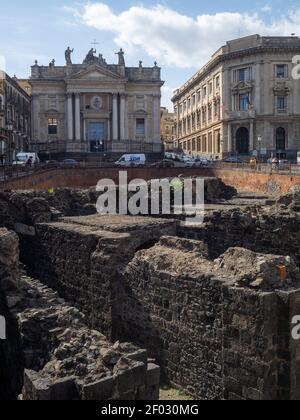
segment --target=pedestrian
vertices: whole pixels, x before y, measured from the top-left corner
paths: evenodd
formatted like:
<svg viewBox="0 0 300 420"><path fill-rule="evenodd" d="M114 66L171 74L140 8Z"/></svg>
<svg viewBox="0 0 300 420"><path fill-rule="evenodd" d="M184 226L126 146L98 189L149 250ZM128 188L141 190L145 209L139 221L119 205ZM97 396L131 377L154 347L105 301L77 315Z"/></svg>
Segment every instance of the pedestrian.
<svg viewBox="0 0 300 420"><path fill-rule="evenodd" d="M31 156L30 156L27 161L26 164L26 166L32 167L33 160Z"/></svg>

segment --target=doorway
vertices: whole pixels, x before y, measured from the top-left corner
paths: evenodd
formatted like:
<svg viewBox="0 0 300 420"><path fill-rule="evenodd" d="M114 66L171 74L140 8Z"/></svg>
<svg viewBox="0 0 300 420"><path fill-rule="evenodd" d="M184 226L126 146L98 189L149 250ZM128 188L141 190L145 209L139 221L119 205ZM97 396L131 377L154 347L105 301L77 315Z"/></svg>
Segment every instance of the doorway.
<svg viewBox="0 0 300 420"><path fill-rule="evenodd" d="M104 150L104 142L106 138L105 122L89 122L88 125L88 140L90 143L90 152L92 153L96 153L103 152Z"/></svg>
<svg viewBox="0 0 300 420"><path fill-rule="evenodd" d="M246 127L242 127L238 129L236 135L236 150L238 154L245 155L249 155L249 131Z"/></svg>

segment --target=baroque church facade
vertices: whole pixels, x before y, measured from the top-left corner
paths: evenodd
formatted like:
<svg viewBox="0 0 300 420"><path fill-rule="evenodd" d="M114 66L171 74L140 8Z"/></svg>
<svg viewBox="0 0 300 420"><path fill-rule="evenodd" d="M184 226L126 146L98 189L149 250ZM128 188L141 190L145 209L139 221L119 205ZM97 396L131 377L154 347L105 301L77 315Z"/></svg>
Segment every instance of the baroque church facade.
<svg viewBox="0 0 300 420"><path fill-rule="evenodd" d="M126 67L124 53L122 49L118 52L118 64L108 64L101 54L96 56L96 50L91 49L82 64L73 64L72 59L73 50L68 47L65 53L66 66L56 66L54 59L48 66L40 66L36 60L31 69L31 77L29 81L32 91L32 148L39 153L53 154L57 153L76 155L90 153L104 153L116 155L126 153L162 153L162 145L160 131L160 116L161 88L164 83L161 79L161 71L156 62L153 67L147 68L140 62L138 67Z"/></svg>

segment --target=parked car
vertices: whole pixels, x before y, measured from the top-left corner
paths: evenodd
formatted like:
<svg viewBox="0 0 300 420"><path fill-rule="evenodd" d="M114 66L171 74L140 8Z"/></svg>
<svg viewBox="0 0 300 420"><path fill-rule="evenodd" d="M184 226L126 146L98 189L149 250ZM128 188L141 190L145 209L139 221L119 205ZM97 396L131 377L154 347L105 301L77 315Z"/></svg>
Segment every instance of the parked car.
<svg viewBox="0 0 300 420"><path fill-rule="evenodd" d="M165 159L158 162L153 163L150 167L159 168L171 168L175 167L175 165L173 161L168 159Z"/></svg>
<svg viewBox="0 0 300 420"><path fill-rule="evenodd" d="M124 154L119 160L115 162L115 165L121 167L140 167L145 166L146 162L146 158L145 154Z"/></svg>
<svg viewBox="0 0 300 420"><path fill-rule="evenodd" d="M232 156L230 157L229 157L223 160L223 162L228 163L232 163L241 164L244 162L236 156Z"/></svg>
<svg viewBox="0 0 300 420"><path fill-rule="evenodd" d="M200 167L207 166L212 162L207 159L208 158L204 158L200 157L202 158L196 158L189 160L186 161L185 164L186 167Z"/></svg>
<svg viewBox="0 0 300 420"><path fill-rule="evenodd" d="M75 168L79 166L79 163L74 159L66 159L62 162L62 166L64 167Z"/></svg>

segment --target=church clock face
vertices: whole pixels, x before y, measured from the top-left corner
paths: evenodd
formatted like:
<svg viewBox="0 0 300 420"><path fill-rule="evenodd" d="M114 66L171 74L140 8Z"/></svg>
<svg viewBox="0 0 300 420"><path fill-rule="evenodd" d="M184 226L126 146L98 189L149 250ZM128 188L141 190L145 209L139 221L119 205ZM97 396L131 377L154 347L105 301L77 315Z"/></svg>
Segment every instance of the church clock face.
<svg viewBox="0 0 300 420"><path fill-rule="evenodd" d="M97 110L98 110L102 109L103 105L103 101L101 97L97 96L94 96L91 101L91 105L92 109Z"/></svg>

